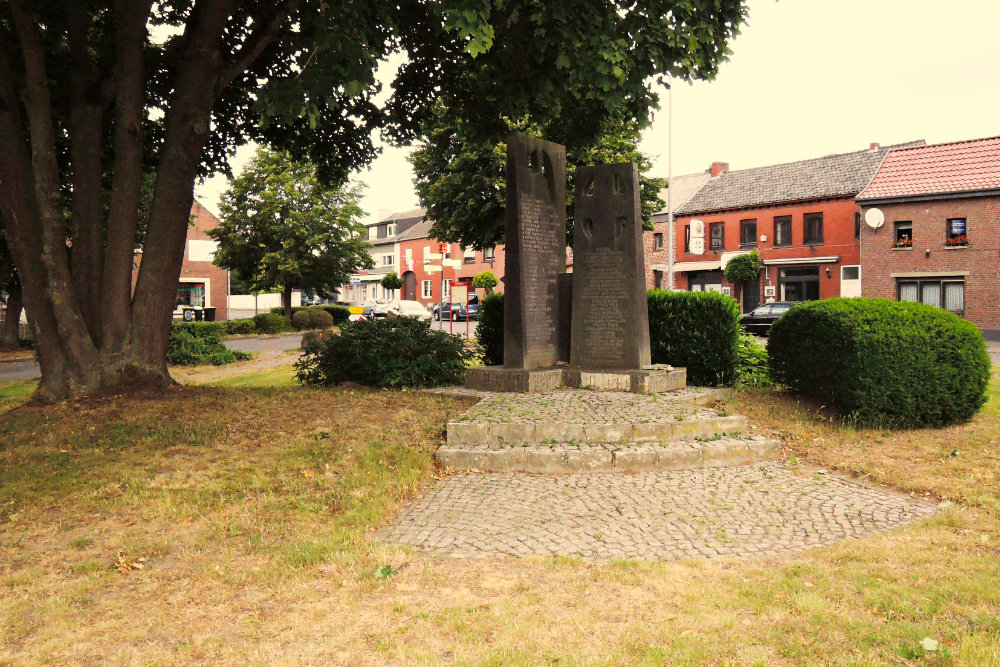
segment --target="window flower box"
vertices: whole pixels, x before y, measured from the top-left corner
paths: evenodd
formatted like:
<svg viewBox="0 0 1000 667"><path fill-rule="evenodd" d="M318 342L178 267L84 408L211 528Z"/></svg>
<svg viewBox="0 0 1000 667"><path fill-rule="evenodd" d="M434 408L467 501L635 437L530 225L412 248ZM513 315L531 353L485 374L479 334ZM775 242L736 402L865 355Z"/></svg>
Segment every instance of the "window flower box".
<svg viewBox="0 0 1000 667"><path fill-rule="evenodd" d="M966 235L962 234L957 236L951 236L946 239L946 246L951 247L961 247L969 245L969 240Z"/></svg>

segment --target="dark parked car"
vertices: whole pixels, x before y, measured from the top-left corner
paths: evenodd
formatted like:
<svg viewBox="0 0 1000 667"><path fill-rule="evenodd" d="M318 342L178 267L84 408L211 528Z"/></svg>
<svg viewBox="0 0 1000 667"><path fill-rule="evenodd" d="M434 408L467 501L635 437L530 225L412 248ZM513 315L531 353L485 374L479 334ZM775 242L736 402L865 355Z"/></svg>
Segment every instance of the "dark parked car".
<svg viewBox="0 0 1000 667"><path fill-rule="evenodd" d="M477 320L479 316L479 296L470 294L469 299L468 308L465 304L455 303L443 303L435 304L432 309L432 313L434 320L439 321L442 319L463 320L470 319Z"/></svg>
<svg viewBox="0 0 1000 667"><path fill-rule="evenodd" d="M762 336L768 335L771 324L799 302L781 301L771 303L763 304L752 311L741 316L741 323L746 331L751 334Z"/></svg>

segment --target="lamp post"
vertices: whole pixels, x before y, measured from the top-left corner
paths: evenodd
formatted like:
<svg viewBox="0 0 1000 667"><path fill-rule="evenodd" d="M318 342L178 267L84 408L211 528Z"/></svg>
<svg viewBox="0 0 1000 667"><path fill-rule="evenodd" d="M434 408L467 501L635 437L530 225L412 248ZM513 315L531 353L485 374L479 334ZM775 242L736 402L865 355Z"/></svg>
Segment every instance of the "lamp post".
<svg viewBox="0 0 1000 667"><path fill-rule="evenodd" d="M672 192L673 188L672 177L672 88L670 83L665 83L668 95L668 197L667 201L668 213L668 240L669 244L667 268L668 290L672 290L674 286L675 240L675 233L674 214L672 204Z"/></svg>

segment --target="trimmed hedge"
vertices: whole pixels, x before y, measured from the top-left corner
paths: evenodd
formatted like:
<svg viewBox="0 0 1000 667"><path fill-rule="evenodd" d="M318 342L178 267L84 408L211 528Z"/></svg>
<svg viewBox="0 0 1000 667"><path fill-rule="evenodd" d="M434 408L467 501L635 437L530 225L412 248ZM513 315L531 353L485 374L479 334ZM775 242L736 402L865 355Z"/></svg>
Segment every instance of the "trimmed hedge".
<svg viewBox="0 0 1000 667"><path fill-rule="evenodd" d="M325 386L351 382L374 387L421 387L457 383L463 381L466 363L472 356L461 338L430 328L429 322L409 317L394 318L376 318L343 324L339 335L312 338L307 342L303 355L295 365L297 380L303 384Z"/></svg>
<svg viewBox="0 0 1000 667"><path fill-rule="evenodd" d="M335 305L301 306L291 308L294 317L295 312L321 310L331 315L334 324L347 321L350 315L349 306L339 304ZM274 307L270 309L270 313L274 314L283 315L285 310L281 307Z"/></svg>
<svg viewBox="0 0 1000 667"><path fill-rule="evenodd" d="M739 306L735 299L716 292L672 292L654 289L648 291L648 311L652 362L686 368L688 384L704 386L731 385L736 379L738 339L741 331Z"/></svg>
<svg viewBox="0 0 1000 667"><path fill-rule="evenodd" d="M252 318L257 332L261 334L276 334L288 328L290 324L281 314L273 313L261 313Z"/></svg>
<svg viewBox="0 0 1000 667"><path fill-rule="evenodd" d="M225 321L225 331L227 335L241 335L254 333L255 329L255 325L252 318L245 318L241 319L236 319Z"/></svg>
<svg viewBox="0 0 1000 667"><path fill-rule="evenodd" d="M196 365L210 363L214 365L224 365L239 360L247 360L252 357L248 353L227 349L222 342L222 336L225 332L225 324L221 322L179 322L172 325L168 343L167 362L176 365Z"/></svg>
<svg viewBox="0 0 1000 667"><path fill-rule="evenodd" d="M504 336L503 326L504 318L504 293L493 293L487 295L481 300L479 322L478 320L475 336L482 350L483 362L486 366L503 364Z"/></svg>
<svg viewBox="0 0 1000 667"><path fill-rule="evenodd" d="M839 415L863 425L905 427L940 426L965 421L972 417L985 403L991 365L982 334L975 325L943 309L916 303L860 298L836 298L797 305L772 325L769 343L770 365L774 379L803 395L822 401Z"/></svg>
<svg viewBox="0 0 1000 667"><path fill-rule="evenodd" d="M334 318L328 311L320 307L313 307L308 310L309 318L309 325L313 328L323 329L331 327L334 323Z"/></svg>
<svg viewBox="0 0 1000 667"><path fill-rule="evenodd" d="M310 315L308 310L304 309L293 312L291 320L292 325L295 329L300 331L305 329L310 328Z"/></svg>

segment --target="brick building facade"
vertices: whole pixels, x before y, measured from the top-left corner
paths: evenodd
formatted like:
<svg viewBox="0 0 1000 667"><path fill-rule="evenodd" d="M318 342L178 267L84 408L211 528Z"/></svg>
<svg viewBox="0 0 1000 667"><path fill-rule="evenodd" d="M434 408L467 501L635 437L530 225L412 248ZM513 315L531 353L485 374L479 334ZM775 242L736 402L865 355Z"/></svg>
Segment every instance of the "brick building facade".
<svg viewBox="0 0 1000 667"><path fill-rule="evenodd" d="M213 308L215 320L228 320L229 272L213 263L217 243L208 236L207 231L221 224L219 220L195 199L191 211L191 223L188 228L183 261L178 281L178 287L174 313L175 318L182 317L184 307L192 307L196 309ZM142 255L137 253L132 279L132 286L134 290Z"/></svg>
<svg viewBox="0 0 1000 667"><path fill-rule="evenodd" d="M726 163L714 163L708 179L676 212L674 287L696 291L720 291L737 297L745 313L763 302L776 300L799 301L861 294L860 246L859 238L860 210L853 199L869 181L889 149L875 144L866 150L784 164L729 172ZM724 278L723 269L731 258L756 250L765 266L757 282L731 286ZM647 256L648 265L663 264L654 257Z"/></svg>
<svg viewBox="0 0 1000 667"><path fill-rule="evenodd" d="M857 197L867 224L862 226L861 243L864 297L919 301L951 310L976 324L992 338L1000 338L1000 156L1000 137L892 150L869 185Z"/></svg>

